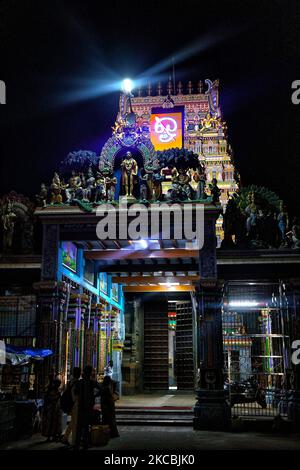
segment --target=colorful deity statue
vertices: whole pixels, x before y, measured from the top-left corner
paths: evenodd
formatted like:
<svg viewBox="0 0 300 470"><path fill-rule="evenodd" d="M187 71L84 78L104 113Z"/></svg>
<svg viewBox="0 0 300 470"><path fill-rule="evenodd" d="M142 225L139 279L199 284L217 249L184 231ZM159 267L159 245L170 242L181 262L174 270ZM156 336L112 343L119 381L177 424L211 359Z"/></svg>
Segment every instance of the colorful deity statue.
<svg viewBox="0 0 300 470"><path fill-rule="evenodd" d="M197 184L197 189L196 196L198 200L203 199L206 197L205 190L206 180L206 176L204 172L199 169L196 169L193 174L193 179Z"/></svg>
<svg viewBox="0 0 300 470"><path fill-rule="evenodd" d="M143 201L147 201L148 199L148 181L150 178L152 182L152 179L150 174L151 173L147 172L143 167L140 172L140 178L139 176L140 184L140 199Z"/></svg>
<svg viewBox="0 0 300 470"><path fill-rule="evenodd" d="M88 168L86 177L82 178L82 183L83 199L87 201L91 201L92 199L93 192L95 189L95 180L96 180L93 173L93 169L90 165Z"/></svg>
<svg viewBox="0 0 300 470"><path fill-rule="evenodd" d="M137 177L138 171L138 166L136 161L133 157L130 151L128 151L124 160L123 160L121 164L122 174L122 186L126 196L133 196L133 191L136 175Z"/></svg>
<svg viewBox="0 0 300 470"><path fill-rule="evenodd" d="M111 202L114 201L115 195L115 190L117 183L117 178L113 176L106 176L105 179L105 187L106 199Z"/></svg>
<svg viewBox="0 0 300 470"><path fill-rule="evenodd" d="M148 176L149 177L145 178L146 182L147 182L148 196L150 195L153 196L153 190L154 192L153 185L153 173L156 171L160 170L160 163L158 159L156 158L157 159L152 159L145 163L145 171Z"/></svg>
<svg viewBox="0 0 300 470"><path fill-rule="evenodd" d="M75 170L72 170L72 173L65 191L66 191L67 202L70 203L79 195L79 192L82 188L82 182L80 176L76 174Z"/></svg>
<svg viewBox="0 0 300 470"><path fill-rule="evenodd" d="M210 188L212 199L213 204L219 203L220 199L221 191L217 184L217 179L215 178L213 178L211 183L210 186L209 184Z"/></svg>
<svg viewBox="0 0 300 470"><path fill-rule="evenodd" d="M116 121L113 127L112 128L113 134L117 136L123 133L123 130L126 124L125 120L121 117L119 117Z"/></svg>
<svg viewBox="0 0 300 470"><path fill-rule="evenodd" d="M277 217L278 227L280 235L281 240L282 244L286 242L286 234L289 223L289 219L288 214L286 210L286 208L283 202L281 200L280 207L280 211Z"/></svg>
<svg viewBox="0 0 300 470"><path fill-rule="evenodd" d="M221 119L217 117L213 117L209 112L205 115L207 116L201 120L201 127L202 125L201 131L208 131L212 129L217 129L221 127L222 125ZM224 123L223 123L224 125L226 124Z"/></svg>
<svg viewBox="0 0 300 470"><path fill-rule="evenodd" d="M162 181L164 180L164 176L161 173L161 171L159 167L158 167L154 169L154 171L152 175L152 191L153 199L154 201L158 201L161 200L162 196Z"/></svg>
<svg viewBox="0 0 300 470"><path fill-rule="evenodd" d="M191 180L191 175L182 168L180 168L177 177L177 181L178 183L181 187L183 198L192 199L193 195L193 190L190 184Z"/></svg>
<svg viewBox="0 0 300 470"><path fill-rule="evenodd" d="M170 192L170 196L172 200L176 200L193 199L193 190L190 184L191 177L182 167L178 170L174 167L172 170L172 177L171 179L172 183Z"/></svg>
<svg viewBox="0 0 300 470"><path fill-rule="evenodd" d="M290 243L290 246L294 249L300 249L300 221L298 217L296 217L293 219L292 226L291 231L290 231L286 234L288 239Z"/></svg>
<svg viewBox="0 0 300 470"><path fill-rule="evenodd" d="M94 202L98 202L104 199L106 194L105 187L105 177L103 176L101 172L97 172L96 176L95 185L95 189Z"/></svg>
<svg viewBox="0 0 300 470"><path fill-rule="evenodd" d="M256 227L258 218L258 207L256 203L255 193L251 191L248 195L248 204L245 210L245 212L247 216L246 222L246 226L247 236L249 236L251 232Z"/></svg>
<svg viewBox="0 0 300 470"><path fill-rule="evenodd" d="M62 200L62 195L61 193L64 188L65 190L65 186L60 180L60 178L57 172L55 172L52 180L51 189L51 204L61 204L63 199Z"/></svg>
<svg viewBox="0 0 300 470"><path fill-rule="evenodd" d="M89 200L86 197L87 184L85 175L82 171L79 175L80 181L81 183L79 188L77 189L76 194L76 199L87 201Z"/></svg>
<svg viewBox="0 0 300 470"><path fill-rule="evenodd" d="M171 171L171 179L172 185L171 183L171 188L168 192L167 198L169 198L174 201L176 200L180 200L181 198L181 194L182 190L181 186L178 181L178 176L179 174L176 168L174 166Z"/></svg>

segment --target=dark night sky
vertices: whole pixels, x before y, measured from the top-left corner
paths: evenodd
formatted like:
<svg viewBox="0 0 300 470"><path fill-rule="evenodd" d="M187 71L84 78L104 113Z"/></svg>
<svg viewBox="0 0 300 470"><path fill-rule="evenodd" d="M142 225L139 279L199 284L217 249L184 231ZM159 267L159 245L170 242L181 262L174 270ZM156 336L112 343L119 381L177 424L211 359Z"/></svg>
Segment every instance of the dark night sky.
<svg viewBox="0 0 300 470"><path fill-rule="evenodd" d="M97 84L99 88L128 76L134 78L173 55L176 61L176 79L191 80L195 83L201 78L219 78L221 83L221 102L223 114L228 123L229 137L243 184L267 185L285 199L291 211L300 213L298 206L300 184L300 105L296 106L291 103L291 82L300 78L300 2L287 0L257 1L162 1L150 0L124 2L116 0L71 2L64 1L0 0L0 79L7 83L7 104L0 107L0 120L1 194L13 189L28 194L36 194L42 181L49 183L60 161L72 150L89 149L99 152L110 132L117 111L118 91L102 94L92 92ZM171 60L158 72L167 79L170 73ZM180 62L178 58L179 51L185 51Z"/></svg>

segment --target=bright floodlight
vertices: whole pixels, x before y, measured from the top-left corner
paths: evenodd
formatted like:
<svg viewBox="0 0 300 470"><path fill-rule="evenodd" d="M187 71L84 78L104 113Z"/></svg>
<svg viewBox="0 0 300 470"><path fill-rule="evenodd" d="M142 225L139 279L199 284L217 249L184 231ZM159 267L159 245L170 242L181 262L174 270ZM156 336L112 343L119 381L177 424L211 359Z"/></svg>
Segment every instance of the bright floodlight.
<svg viewBox="0 0 300 470"><path fill-rule="evenodd" d="M134 85L132 80L128 78L124 79L123 82L122 87L124 92L127 93L131 93L131 92L134 87Z"/></svg>
<svg viewBox="0 0 300 470"><path fill-rule="evenodd" d="M258 306L259 304L258 302L250 300L238 300L234 301L230 301L229 304L230 307L234 307L239 308L237 307L245 308L249 307L249 308Z"/></svg>

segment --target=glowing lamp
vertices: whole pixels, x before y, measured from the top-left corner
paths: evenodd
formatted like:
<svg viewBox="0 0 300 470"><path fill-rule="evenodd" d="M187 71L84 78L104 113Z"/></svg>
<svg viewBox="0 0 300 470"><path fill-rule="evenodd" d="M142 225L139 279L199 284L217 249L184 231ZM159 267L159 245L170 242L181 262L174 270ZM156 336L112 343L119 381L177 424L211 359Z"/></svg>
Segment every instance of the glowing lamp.
<svg viewBox="0 0 300 470"><path fill-rule="evenodd" d="M130 94L131 92L134 87L133 81L129 78L125 78L127 79L124 79L122 84L122 88L125 93Z"/></svg>

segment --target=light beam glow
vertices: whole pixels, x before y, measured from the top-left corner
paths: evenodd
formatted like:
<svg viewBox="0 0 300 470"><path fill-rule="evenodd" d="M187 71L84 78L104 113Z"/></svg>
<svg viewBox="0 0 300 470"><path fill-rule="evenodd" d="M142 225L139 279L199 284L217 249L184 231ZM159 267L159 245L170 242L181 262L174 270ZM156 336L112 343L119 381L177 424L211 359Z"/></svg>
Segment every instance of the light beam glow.
<svg viewBox="0 0 300 470"><path fill-rule="evenodd" d="M126 93L130 94L132 91L134 87L134 85L133 81L129 78L125 78L123 81L122 86L123 91Z"/></svg>

